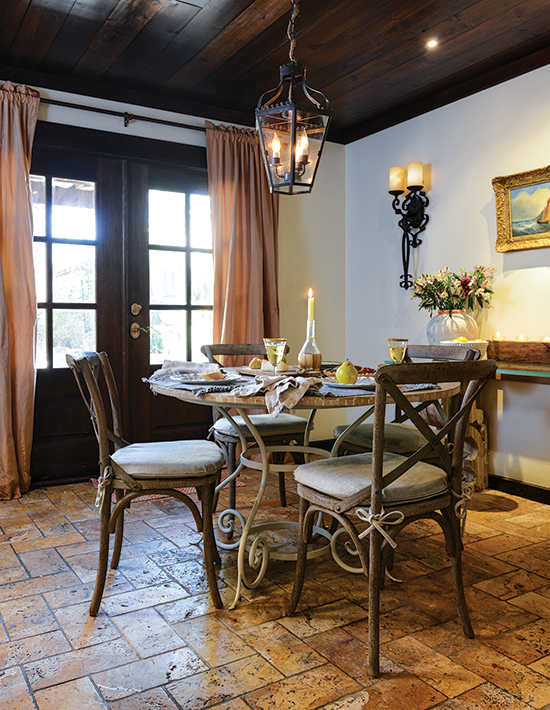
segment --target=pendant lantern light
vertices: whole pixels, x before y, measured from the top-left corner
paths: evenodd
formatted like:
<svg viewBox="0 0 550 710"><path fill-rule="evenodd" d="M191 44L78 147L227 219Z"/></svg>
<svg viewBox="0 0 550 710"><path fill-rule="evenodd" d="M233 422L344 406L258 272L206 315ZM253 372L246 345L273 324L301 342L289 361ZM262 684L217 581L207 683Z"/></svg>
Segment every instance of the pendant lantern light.
<svg viewBox="0 0 550 710"><path fill-rule="evenodd" d="M289 62L280 66L280 81L277 87L264 93L260 98L255 112L257 129L259 134L271 192L287 194L311 193L331 117L329 101L321 92L306 85L306 67L295 61L294 56L296 42L294 34L294 22L299 12L297 0L291 0L291 13L287 34L290 43Z"/></svg>

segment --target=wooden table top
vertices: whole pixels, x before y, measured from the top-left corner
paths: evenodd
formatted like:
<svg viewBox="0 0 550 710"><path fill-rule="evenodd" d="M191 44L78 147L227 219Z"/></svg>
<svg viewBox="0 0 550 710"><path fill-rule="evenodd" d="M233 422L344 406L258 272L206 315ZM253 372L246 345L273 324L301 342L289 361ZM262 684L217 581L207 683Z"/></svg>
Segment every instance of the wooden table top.
<svg viewBox="0 0 550 710"><path fill-rule="evenodd" d="M211 393L198 396L187 390L174 388L151 382L151 388L155 393L180 399L187 402L205 405L226 405L237 408L265 408L265 399L263 395L243 397L236 396L229 392ZM320 397L316 396L304 396L292 409L324 409L369 406L375 404L375 392L365 392L365 395L335 396ZM439 389L433 389L405 392L408 400L412 402L419 402L451 398L460 391L460 383L441 383ZM393 403L392 399L388 397L388 403Z"/></svg>

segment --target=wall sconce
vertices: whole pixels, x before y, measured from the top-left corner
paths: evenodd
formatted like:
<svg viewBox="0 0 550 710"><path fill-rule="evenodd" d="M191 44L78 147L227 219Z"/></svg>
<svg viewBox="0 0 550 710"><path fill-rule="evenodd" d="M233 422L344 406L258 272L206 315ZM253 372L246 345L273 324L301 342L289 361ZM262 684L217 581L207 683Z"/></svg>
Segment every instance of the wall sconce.
<svg viewBox="0 0 550 710"><path fill-rule="evenodd" d="M423 162L410 162L407 167L407 176L403 167L391 167L389 178L389 193L394 196L392 204L395 213L400 217L397 225L403 230L402 243L403 274L400 278L400 287L408 289L413 285L413 280L409 272L410 249L419 246L423 241L417 237L419 233L425 230L429 217L424 210L429 204L429 200L422 190L424 181L423 174ZM401 204L399 198L405 191L405 181L409 192Z"/></svg>

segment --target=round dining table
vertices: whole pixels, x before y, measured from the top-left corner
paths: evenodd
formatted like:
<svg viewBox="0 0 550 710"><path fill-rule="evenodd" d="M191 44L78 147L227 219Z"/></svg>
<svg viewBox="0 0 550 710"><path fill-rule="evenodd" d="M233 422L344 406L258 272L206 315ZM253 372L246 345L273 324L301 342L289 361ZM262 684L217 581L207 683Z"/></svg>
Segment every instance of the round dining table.
<svg viewBox="0 0 550 710"><path fill-rule="evenodd" d="M290 446L266 446L258 431L249 418L247 409L267 409L264 395L239 396L229 391L211 392L198 395L176 383L172 384L148 379L153 393L179 399L186 402L214 408L231 423L241 439L242 451L238 466L231 476L219 483L216 493L238 476L245 467L261 471L261 480L253 505L247 516L236 508L223 510L218 516L218 529L224 533L234 533L236 520L241 525L241 533L236 539L216 540L219 548L229 550L238 549L237 566L237 584L235 596L230 608L234 609L240 599L243 586L249 589L257 587L265 576L269 559L295 560L295 553L283 545L281 549L271 549L263 533L267 531L294 528L298 526L296 522L285 520L253 524L263 498L270 472L292 472L297 464L277 463L267 455L288 452L302 454L306 461L312 456L325 458L337 456L342 441L374 411L375 389L358 394L356 388L349 395L344 392L338 396L316 396L306 393L291 410L309 410L303 443ZM318 411L345 408L363 408L363 410L335 441L330 451L310 445L310 436L315 416ZM442 383L437 388L405 390L407 398L411 403L436 402L451 398L460 391L460 383ZM326 543L316 547L308 553L308 557L321 556L329 551L332 534L320 521L313 527L316 535L326 539ZM256 445L250 446L237 425L231 410L238 412L254 437ZM247 547L248 551L248 566L257 573L253 581L247 578L245 567ZM393 400L388 396L387 404L392 404Z"/></svg>

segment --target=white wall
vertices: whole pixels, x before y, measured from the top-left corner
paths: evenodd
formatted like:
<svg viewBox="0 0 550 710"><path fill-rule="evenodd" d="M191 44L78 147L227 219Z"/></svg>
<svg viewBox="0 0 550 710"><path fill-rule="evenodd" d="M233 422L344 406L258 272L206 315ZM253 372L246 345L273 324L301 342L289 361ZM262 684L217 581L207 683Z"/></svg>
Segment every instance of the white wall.
<svg viewBox="0 0 550 710"><path fill-rule="evenodd" d="M479 319L482 337L491 337L498 331L510 340L521 333L534 340L550 334L550 248L500 254L495 251L497 232L492 178L538 168L550 164L550 65L347 146L346 158L346 355L363 364L376 364L386 358L385 337L405 336L412 342L426 342L425 328L430 314L419 310L407 291L399 287L401 236L387 190L389 167L417 160L425 162L430 220L412 260L412 274L431 273L443 267L472 269L476 264L497 266L493 304ZM495 474L550 487L550 386L502 383L488 391L485 404L489 414L491 461ZM497 388L502 390L503 397L497 413ZM546 437L534 422L545 423Z"/></svg>
<svg viewBox="0 0 550 710"><path fill-rule="evenodd" d="M316 341L324 360L342 361L345 357L345 236L344 232L345 148L341 145L327 144L324 149L313 190L309 195L280 196L279 257L279 294L281 318L281 336L287 337L291 350L290 363L296 363L298 354L306 338L307 310L307 294L309 287L313 289L315 300ZM344 422L344 412L317 412L313 439L331 438L334 425Z"/></svg>

